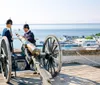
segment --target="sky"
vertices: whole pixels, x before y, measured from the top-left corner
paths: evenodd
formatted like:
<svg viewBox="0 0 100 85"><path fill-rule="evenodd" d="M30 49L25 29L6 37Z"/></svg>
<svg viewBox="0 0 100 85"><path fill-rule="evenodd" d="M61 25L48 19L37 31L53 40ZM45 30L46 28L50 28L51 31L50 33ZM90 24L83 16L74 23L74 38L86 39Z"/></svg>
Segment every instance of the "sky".
<svg viewBox="0 0 100 85"><path fill-rule="evenodd" d="M71 23L100 23L100 0L0 0L0 24L4 24L5 23L7 19L11 18L13 20L14 24L21 24L25 23L36 24L58 24L62 23L60 24Z"/></svg>

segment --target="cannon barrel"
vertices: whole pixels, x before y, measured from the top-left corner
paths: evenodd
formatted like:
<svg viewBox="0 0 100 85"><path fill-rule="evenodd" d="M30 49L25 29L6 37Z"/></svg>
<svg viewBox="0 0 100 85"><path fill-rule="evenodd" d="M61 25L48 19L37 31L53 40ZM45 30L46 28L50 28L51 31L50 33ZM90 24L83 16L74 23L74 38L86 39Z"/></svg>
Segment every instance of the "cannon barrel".
<svg viewBox="0 0 100 85"><path fill-rule="evenodd" d="M40 50L36 48L36 46L30 42L22 36L18 34L15 35L19 38L18 39L23 43L21 44L24 44L27 49L28 47L28 49L34 56L35 54L38 55L40 54Z"/></svg>

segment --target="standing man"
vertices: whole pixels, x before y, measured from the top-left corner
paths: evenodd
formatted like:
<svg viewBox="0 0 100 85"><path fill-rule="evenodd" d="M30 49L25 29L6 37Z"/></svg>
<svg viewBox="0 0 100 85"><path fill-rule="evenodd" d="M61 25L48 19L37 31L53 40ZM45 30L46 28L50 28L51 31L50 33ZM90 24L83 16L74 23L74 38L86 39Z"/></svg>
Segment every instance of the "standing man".
<svg viewBox="0 0 100 85"><path fill-rule="evenodd" d="M2 36L6 36L8 40L10 48L11 53L13 51L12 44L13 41L12 36L11 29L13 22L11 19L8 19L6 23L6 28L4 28L2 35Z"/></svg>

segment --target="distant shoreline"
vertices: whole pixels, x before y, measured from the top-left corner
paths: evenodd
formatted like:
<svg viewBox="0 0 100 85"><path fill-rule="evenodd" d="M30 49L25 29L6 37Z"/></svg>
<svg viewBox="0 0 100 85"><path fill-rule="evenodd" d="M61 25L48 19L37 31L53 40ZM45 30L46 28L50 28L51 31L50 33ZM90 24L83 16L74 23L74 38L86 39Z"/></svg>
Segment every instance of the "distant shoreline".
<svg viewBox="0 0 100 85"><path fill-rule="evenodd" d="M32 23L34 24L31 23L27 23L30 25L100 25L100 23L38 23L40 24ZM22 25L26 23L22 23L20 24L12 24L15 25ZM6 25L4 24L0 24L1 25Z"/></svg>

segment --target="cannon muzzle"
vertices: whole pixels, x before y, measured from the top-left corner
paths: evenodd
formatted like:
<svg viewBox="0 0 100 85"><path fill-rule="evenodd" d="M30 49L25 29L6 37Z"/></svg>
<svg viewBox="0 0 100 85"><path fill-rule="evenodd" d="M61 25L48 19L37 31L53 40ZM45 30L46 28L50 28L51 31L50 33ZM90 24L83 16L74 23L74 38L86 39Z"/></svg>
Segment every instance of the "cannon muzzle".
<svg viewBox="0 0 100 85"><path fill-rule="evenodd" d="M36 48L36 46L30 42L22 36L16 33L16 35L18 38L22 43L23 44L24 44L26 48L28 48L29 51L34 55L39 55L40 54L40 50Z"/></svg>

